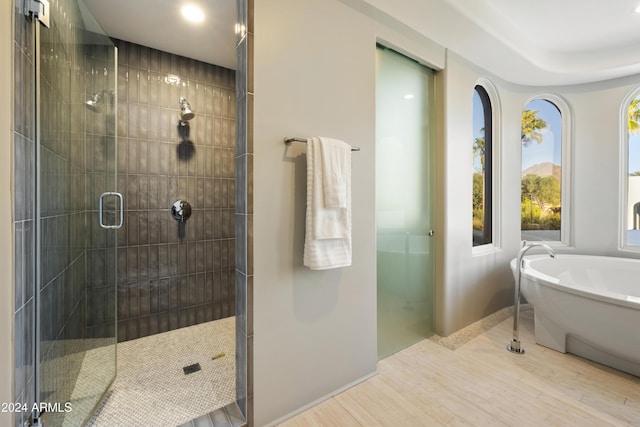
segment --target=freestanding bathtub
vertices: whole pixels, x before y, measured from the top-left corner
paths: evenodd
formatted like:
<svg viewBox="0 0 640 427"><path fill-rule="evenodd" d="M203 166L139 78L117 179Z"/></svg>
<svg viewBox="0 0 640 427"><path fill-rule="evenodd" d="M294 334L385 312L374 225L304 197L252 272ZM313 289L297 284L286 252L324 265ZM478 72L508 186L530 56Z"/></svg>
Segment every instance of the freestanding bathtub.
<svg viewBox="0 0 640 427"><path fill-rule="evenodd" d="M640 377L640 260L608 257L579 255L558 255L553 259L547 255L525 256L521 279L521 293L534 308L536 343L564 353L569 352ZM512 272L517 275L515 259L511 264Z"/></svg>

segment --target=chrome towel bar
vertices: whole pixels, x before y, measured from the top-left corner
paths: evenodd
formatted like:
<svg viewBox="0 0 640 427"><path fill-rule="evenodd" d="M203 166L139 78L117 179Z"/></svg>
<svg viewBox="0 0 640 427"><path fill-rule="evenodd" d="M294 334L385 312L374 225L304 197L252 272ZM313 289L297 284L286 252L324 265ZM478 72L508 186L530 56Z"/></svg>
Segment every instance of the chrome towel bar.
<svg viewBox="0 0 640 427"><path fill-rule="evenodd" d="M284 137L284 143L289 146L292 142L296 142L307 143L307 139L306 138L292 137ZM360 151L359 147L352 146L350 151Z"/></svg>

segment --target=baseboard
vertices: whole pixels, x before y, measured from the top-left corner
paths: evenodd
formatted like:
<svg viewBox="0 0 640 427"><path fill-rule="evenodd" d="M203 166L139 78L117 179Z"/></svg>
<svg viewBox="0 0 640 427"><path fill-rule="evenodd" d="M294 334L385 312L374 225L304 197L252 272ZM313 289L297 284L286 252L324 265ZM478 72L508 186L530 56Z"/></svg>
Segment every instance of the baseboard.
<svg viewBox="0 0 640 427"><path fill-rule="evenodd" d="M373 372L364 376L317 399L308 404L303 406L272 422L265 425L265 427L272 427L277 425L291 418L332 398L353 387L378 375L377 369Z"/></svg>

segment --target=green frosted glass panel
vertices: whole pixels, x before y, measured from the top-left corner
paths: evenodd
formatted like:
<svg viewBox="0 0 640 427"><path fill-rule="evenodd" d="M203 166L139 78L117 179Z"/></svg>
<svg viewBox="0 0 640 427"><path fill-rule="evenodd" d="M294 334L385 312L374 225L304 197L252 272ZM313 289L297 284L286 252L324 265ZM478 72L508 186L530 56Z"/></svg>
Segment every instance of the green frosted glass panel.
<svg viewBox="0 0 640 427"><path fill-rule="evenodd" d="M433 323L433 296L434 258L433 237L429 235L433 227L433 110L434 76L432 70L392 50L378 47L376 67L376 184L378 335L378 358L383 358L432 335Z"/></svg>

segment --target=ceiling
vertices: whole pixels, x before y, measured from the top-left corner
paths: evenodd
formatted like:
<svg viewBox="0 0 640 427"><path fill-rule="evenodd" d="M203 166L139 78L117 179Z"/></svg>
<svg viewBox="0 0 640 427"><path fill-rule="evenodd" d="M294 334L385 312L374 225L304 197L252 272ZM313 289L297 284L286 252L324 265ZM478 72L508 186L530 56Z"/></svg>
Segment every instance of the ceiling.
<svg viewBox="0 0 640 427"><path fill-rule="evenodd" d="M510 82L540 86L585 83L640 73L640 14L634 12L640 0L402 0L364 0L438 43L483 68Z"/></svg>
<svg viewBox="0 0 640 427"><path fill-rule="evenodd" d="M640 14L634 12L640 0L364 0L439 44L503 79L515 83L540 86L572 84L598 81L640 73ZM107 35L226 67L235 69L235 40L234 27L236 20L235 0L83 0ZM205 22L198 25L189 24L181 17L179 7L188 2L199 4L205 12Z"/></svg>
<svg viewBox="0 0 640 427"><path fill-rule="evenodd" d="M640 72L640 15L634 11L640 4L640 0L541 0L531 1L495 0L449 0L450 4L481 28L486 29L494 37L508 48L531 64L532 74L542 71L559 83L576 83L613 78ZM534 76L528 76L529 80L535 81Z"/></svg>
<svg viewBox="0 0 640 427"><path fill-rule="evenodd" d="M232 69L236 69L235 36L236 11L235 0L107 0L84 0L85 4L99 25L109 36ZM187 3L199 5L205 16L204 22L197 24L188 23L181 15L181 7Z"/></svg>

